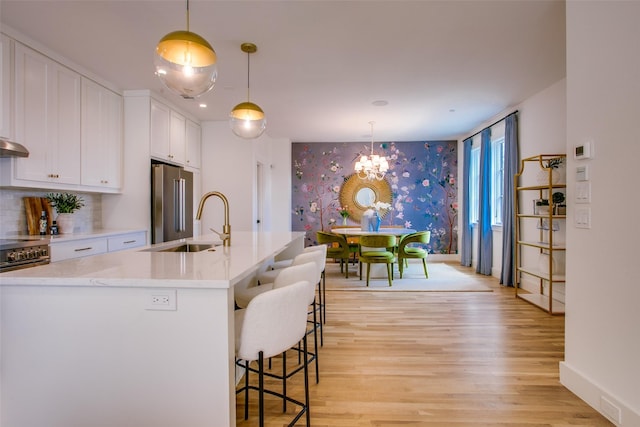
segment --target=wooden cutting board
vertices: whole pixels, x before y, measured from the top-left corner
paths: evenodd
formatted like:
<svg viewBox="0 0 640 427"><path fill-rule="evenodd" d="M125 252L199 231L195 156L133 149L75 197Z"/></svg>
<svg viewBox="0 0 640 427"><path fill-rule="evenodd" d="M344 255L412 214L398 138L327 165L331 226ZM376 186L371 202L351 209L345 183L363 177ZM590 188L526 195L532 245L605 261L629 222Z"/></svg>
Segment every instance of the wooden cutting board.
<svg viewBox="0 0 640 427"><path fill-rule="evenodd" d="M23 197L25 208L28 230L30 235L39 235L39 220L43 209L47 214L47 219L48 223L47 230L47 234L49 234L49 230L53 219L53 210L49 203L48 199L44 197Z"/></svg>

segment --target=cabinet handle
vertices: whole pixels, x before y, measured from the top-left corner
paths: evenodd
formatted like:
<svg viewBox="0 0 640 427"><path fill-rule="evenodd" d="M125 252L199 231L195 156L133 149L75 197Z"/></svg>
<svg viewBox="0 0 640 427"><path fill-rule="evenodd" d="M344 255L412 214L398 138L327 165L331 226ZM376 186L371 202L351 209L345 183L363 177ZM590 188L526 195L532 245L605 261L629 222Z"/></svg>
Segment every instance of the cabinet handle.
<svg viewBox="0 0 640 427"><path fill-rule="evenodd" d="M123 244L129 244L134 243L137 241L135 240L130 240L128 241L124 241Z"/></svg>
<svg viewBox="0 0 640 427"><path fill-rule="evenodd" d="M74 250L76 252L78 252L90 250L93 248L91 247L87 247L83 248L79 248Z"/></svg>

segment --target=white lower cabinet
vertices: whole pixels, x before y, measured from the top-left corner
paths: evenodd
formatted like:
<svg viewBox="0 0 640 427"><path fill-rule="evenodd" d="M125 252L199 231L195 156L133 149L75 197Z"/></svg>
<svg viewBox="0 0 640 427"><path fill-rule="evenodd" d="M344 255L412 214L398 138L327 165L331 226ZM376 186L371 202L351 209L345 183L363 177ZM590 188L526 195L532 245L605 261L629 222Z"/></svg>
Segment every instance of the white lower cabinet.
<svg viewBox="0 0 640 427"><path fill-rule="evenodd" d="M107 246L108 252L113 252L143 246L146 244L146 232L138 232L136 233L132 233L109 237L107 241Z"/></svg>
<svg viewBox="0 0 640 427"><path fill-rule="evenodd" d="M60 242L52 241L50 245L51 262L56 262L71 259L130 249L146 245L146 231L138 231L119 234L107 235L102 235L99 237L93 237L79 238L76 240L68 240Z"/></svg>
<svg viewBox="0 0 640 427"><path fill-rule="evenodd" d="M51 261L55 262L105 253L107 252L107 238L91 238L89 239L85 239L63 242L52 243L50 248L51 256Z"/></svg>

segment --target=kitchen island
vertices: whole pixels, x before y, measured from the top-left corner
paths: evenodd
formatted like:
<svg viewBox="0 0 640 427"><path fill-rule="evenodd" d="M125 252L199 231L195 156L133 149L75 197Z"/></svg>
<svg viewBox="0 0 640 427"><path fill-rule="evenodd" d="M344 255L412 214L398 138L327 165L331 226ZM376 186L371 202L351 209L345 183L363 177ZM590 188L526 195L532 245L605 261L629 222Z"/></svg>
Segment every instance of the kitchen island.
<svg viewBox="0 0 640 427"><path fill-rule="evenodd" d="M233 232L231 247L216 246L197 252L165 252L161 250L187 242L173 242L55 263L0 275L0 426L89 427L176 427L218 427L235 425L234 309L234 286L245 286L264 265L280 253L303 250L303 232ZM215 234L186 240L202 245L219 243Z"/></svg>

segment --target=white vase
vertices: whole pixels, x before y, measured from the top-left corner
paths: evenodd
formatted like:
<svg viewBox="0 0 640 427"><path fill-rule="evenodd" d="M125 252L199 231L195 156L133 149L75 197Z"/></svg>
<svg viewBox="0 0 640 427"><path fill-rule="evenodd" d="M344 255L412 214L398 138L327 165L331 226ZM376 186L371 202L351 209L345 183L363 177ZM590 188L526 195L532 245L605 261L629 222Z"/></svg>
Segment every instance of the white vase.
<svg viewBox="0 0 640 427"><path fill-rule="evenodd" d="M59 234L73 234L75 225L75 219L73 213L61 213L56 217L56 221L59 229Z"/></svg>
<svg viewBox="0 0 640 427"><path fill-rule="evenodd" d="M551 184L562 184L566 183L566 167L561 166L556 168L551 169ZM548 169L540 169L536 176L536 180L539 185L549 185L549 174Z"/></svg>
<svg viewBox="0 0 640 427"><path fill-rule="evenodd" d="M562 184L566 183L566 167L563 165L560 166L552 170L552 183L555 184Z"/></svg>

